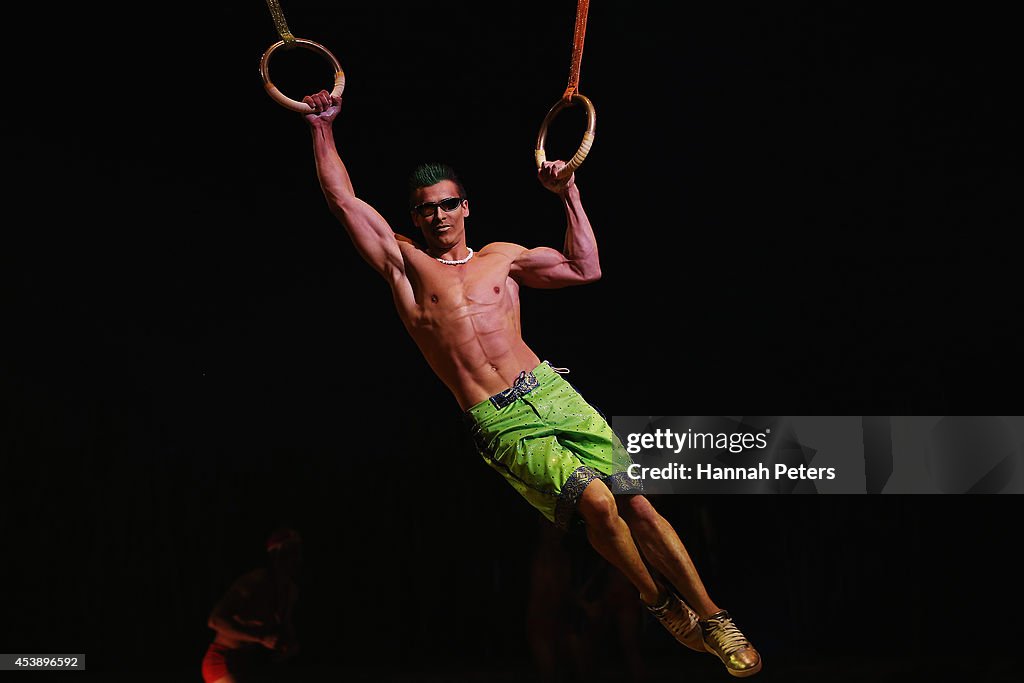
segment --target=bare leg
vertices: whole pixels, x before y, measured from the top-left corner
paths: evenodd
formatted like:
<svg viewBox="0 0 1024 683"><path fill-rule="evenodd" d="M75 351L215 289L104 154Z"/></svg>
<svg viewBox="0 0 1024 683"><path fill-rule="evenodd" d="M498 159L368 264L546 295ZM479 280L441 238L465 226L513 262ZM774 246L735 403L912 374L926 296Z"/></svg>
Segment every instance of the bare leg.
<svg viewBox="0 0 1024 683"><path fill-rule="evenodd" d="M649 571L641 556L629 527L620 514L614 497L603 481L595 480L589 484L580 498L577 509L585 521L587 537L592 547L623 574L638 589L642 601L649 605L655 605L660 597L661 589Z"/></svg>
<svg viewBox="0 0 1024 683"><path fill-rule="evenodd" d="M690 606L701 618L705 618L721 610L710 598L694 564L674 528L655 509L646 497L637 495L619 498L619 512L633 534L643 555L653 568L671 582Z"/></svg>
<svg viewBox="0 0 1024 683"><path fill-rule="evenodd" d="M654 508L643 495L622 496L617 508L619 513L632 533L646 561L678 590L691 609L662 622L679 641L692 649L706 649L719 657L731 675L738 677L754 675L762 669L760 655L736 626L729 614L721 610L710 598L689 555L674 529ZM675 608L683 607L677 599L673 598Z"/></svg>

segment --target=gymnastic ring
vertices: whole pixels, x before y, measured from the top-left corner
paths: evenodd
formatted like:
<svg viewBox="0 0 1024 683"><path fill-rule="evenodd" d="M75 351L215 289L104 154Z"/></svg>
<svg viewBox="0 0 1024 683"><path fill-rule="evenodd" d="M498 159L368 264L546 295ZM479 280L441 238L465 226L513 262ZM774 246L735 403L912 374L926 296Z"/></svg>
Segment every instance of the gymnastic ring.
<svg viewBox="0 0 1024 683"><path fill-rule="evenodd" d="M270 97L284 107L297 112L305 114L313 113L314 109L305 103L288 98L271 82L269 74L269 64L271 55L278 49L282 47L302 47L321 54L332 66L335 72L333 89L330 95L341 97L345 84L345 76L340 64L333 54L323 46L308 39L297 38L289 42L283 40L273 44L263 54L260 63L260 71L266 90Z"/></svg>
<svg viewBox="0 0 1024 683"><path fill-rule="evenodd" d="M563 98L554 104L548 112L543 121L538 135L535 152L536 165L539 170L547 159L544 147L548 128L551 122L561 110L579 103L586 109L587 117L587 128L584 134L582 142L575 154L558 175L558 178L563 179L575 171L583 162L589 152L594 140L596 124L596 113L592 102L586 97L578 93L571 95L571 100L567 101Z"/></svg>

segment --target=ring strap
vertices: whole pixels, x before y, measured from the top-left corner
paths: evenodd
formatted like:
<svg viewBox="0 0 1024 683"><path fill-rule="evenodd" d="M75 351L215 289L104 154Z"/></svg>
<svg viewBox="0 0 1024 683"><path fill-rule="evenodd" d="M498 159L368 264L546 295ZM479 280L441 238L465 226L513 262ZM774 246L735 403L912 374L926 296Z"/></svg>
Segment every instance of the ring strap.
<svg viewBox="0 0 1024 683"><path fill-rule="evenodd" d="M289 45L295 42L296 38L291 32L287 24L285 17L278 0L266 0L266 2L271 14L277 31L283 41Z"/></svg>
<svg viewBox="0 0 1024 683"><path fill-rule="evenodd" d="M575 26L574 31L574 43L567 87L562 97L567 103L571 101L572 96L578 93L582 55L585 37L589 0L578 0ZM267 0L271 2L276 0Z"/></svg>

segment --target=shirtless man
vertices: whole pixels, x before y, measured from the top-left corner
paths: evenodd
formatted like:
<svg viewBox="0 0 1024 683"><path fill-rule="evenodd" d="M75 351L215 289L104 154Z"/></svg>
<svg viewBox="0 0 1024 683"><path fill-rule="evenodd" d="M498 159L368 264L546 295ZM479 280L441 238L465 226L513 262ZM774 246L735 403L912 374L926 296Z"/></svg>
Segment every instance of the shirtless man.
<svg viewBox="0 0 1024 683"><path fill-rule="evenodd" d="M293 529L280 529L267 539L268 567L254 569L236 580L212 610L207 625L217 633L202 662L203 683L241 683L268 680L268 667L274 662L280 662L298 653L298 643L292 619L293 608L299 595L295 581L301 562L301 539Z"/></svg>
<svg viewBox="0 0 1024 683"><path fill-rule="evenodd" d="M629 580L646 606L679 642L694 650L716 654L733 676L749 676L761 670L761 658L727 613L711 600L680 538L625 472L631 459L605 419L560 376L566 371L543 362L520 336L519 287L557 288L594 282L601 274L597 244L572 174L560 180L563 161L545 162L537 174L543 186L558 196L566 212L567 226L563 250L524 247L510 242L493 242L476 252L467 246L465 228L470 209L465 188L449 166L428 163L415 170L410 181L410 217L422 234L425 246L396 233L376 210L357 196L333 138L333 123L341 108L341 98L322 91L303 99L314 111L304 116L310 126L318 178L330 211L342 223L360 256L389 283L399 317L429 364L462 408L482 457L549 520L562 528L581 519L591 546Z"/></svg>

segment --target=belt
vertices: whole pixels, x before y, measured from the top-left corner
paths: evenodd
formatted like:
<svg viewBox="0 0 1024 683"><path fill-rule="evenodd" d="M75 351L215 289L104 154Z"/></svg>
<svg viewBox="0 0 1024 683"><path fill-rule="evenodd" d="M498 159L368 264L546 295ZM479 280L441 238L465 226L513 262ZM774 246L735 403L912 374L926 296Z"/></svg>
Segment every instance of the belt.
<svg viewBox="0 0 1024 683"><path fill-rule="evenodd" d="M519 375L511 387L495 394L489 398L490 402L498 409L503 408L529 393L539 386L539 381L533 372L521 371Z"/></svg>

